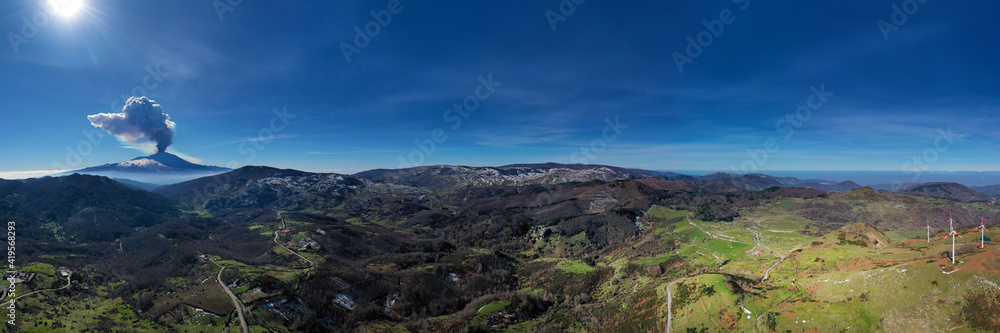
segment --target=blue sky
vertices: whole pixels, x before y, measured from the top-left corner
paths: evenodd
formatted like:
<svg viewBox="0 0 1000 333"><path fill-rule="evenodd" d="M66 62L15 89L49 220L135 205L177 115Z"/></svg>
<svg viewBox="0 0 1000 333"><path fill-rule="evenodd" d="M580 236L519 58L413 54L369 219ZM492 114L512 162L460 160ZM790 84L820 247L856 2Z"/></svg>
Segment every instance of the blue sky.
<svg viewBox="0 0 1000 333"><path fill-rule="evenodd" d="M174 143L168 150L213 166L265 165L306 170L345 172L419 164L498 165L529 162L594 163L659 170L765 171L772 170L998 171L1000 65L996 3L926 1L886 36L877 22L893 22L894 5L914 10L903 1L682 1L629 3L589 0L582 2L547 0L520 3L494 0L459 3L402 0L397 7L386 1L336 1L308 2L214 1L132 1L86 0L83 9L71 16L46 14L48 0L11 0L0 3L0 28L7 38L0 53L0 105L4 108L0 125L0 178L38 170L73 169L130 159L147 153L91 126L87 115L120 112L125 98L137 92L157 101L176 125ZM362 48L355 45L356 32L391 7L396 12L384 27ZM822 105L795 120L795 111L819 89L832 93ZM466 102L475 106L457 127L452 105ZM498 84L486 99L475 98L477 88L489 77ZM686 49L701 34L706 45L692 58ZM36 16L49 19L32 34L23 27ZM360 50L345 59L342 42ZM675 53L691 58L678 70ZM26 43L12 43L11 34L23 37ZM711 21L725 19L720 33ZM618 129L605 130L617 118Z"/></svg>

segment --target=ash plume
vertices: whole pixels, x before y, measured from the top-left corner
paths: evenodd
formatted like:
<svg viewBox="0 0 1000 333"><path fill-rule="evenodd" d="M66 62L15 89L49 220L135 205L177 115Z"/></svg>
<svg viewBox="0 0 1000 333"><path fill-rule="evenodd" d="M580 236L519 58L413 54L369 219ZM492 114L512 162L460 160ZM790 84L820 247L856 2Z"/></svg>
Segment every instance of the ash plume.
<svg viewBox="0 0 1000 333"><path fill-rule="evenodd" d="M114 136L129 144L138 145L153 141L156 145L156 153L164 152L173 142L175 123L171 121L169 115L164 113L160 105L144 96L145 97L130 97L126 103L121 113L101 113L87 116L94 127L102 128Z"/></svg>

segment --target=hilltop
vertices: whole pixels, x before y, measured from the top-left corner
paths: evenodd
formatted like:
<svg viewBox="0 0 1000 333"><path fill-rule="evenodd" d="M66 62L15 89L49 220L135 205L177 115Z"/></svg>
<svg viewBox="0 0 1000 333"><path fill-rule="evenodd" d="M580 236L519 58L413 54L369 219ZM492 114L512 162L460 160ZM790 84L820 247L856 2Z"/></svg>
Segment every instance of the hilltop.
<svg viewBox="0 0 1000 333"><path fill-rule="evenodd" d="M980 201L987 201L995 198L995 195L988 195L970 188L964 185L953 183L947 183L935 182L915 185L904 188L896 192L898 193L919 195L938 198L944 198L951 199L963 202Z"/></svg>

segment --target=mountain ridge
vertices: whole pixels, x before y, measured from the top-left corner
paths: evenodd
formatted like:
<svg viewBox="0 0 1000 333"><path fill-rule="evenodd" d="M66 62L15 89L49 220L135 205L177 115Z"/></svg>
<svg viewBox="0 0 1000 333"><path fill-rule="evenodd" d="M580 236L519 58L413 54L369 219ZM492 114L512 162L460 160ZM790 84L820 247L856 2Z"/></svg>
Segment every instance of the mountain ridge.
<svg viewBox="0 0 1000 333"><path fill-rule="evenodd" d="M849 180L839 182L820 179L804 179L775 176L759 173L749 173L715 172L700 176L695 176L666 171L656 171L595 164L564 164L552 162L539 163L520 163L495 166L432 165L398 169L374 169L358 172L354 176L377 181L408 185L435 190L451 190L480 186L547 184L594 181L658 178L670 181L684 181L707 186L721 192L733 188L751 191L759 191L774 187L794 187L815 189L828 192L842 193L864 187L853 181ZM62 176L75 173L106 176L133 187L153 191L158 187L176 184L233 171L233 169L192 163L174 154L162 152L153 155L137 157L127 161L106 164L63 173L54 176ZM949 198L964 201L992 200L999 192L1000 185L970 187L955 183L947 183L962 186L921 192L922 185L936 185L940 188L941 182L906 184L904 187L879 184L868 185L878 191ZM284 168L284 172L314 173Z"/></svg>
<svg viewBox="0 0 1000 333"><path fill-rule="evenodd" d="M919 195L937 198L944 198L956 200L963 202L984 201L990 200L997 197L993 195L988 195L961 184L945 182L930 182L908 186L895 192L896 193Z"/></svg>

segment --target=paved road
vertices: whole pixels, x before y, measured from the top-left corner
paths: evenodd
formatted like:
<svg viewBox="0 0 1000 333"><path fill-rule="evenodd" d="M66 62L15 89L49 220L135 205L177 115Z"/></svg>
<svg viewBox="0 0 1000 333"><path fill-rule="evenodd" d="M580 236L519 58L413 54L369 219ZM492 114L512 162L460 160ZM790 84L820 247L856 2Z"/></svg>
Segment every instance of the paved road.
<svg viewBox="0 0 1000 333"><path fill-rule="evenodd" d="M67 277L67 283L65 286L58 288L47 289L34 291L14 298L14 299L11 300L17 302L17 300L27 296L42 292L55 290L64 289L69 287L71 283L71 275ZM7 293L7 292L5 290L4 295L5 298ZM4 303L8 303L11 301L6 301L8 302L4 302Z"/></svg>
<svg viewBox="0 0 1000 333"><path fill-rule="evenodd" d="M761 243L760 242L759 234L754 230L748 227L746 230L754 234L754 241L756 245L764 248L774 255L780 258L777 262L771 265L764 273L762 280L762 282L769 277L769 272L782 262L787 259L787 257L778 253L769 247ZM683 277L671 281L666 287L667 301L668 313L667 324L665 330L666 333L670 333L672 322L672 295L669 289L672 285L680 280L689 277ZM717 238L715 236L702 229L697 225L689 221L693 225L713 238ZM755 324L755 330L758 323L761 315L758 315ZM775 304L783 302L796 294L794 294Z"/></svg>
<svg viewBox="0 0 1000 333"><path fill-rule="evenodd" d="M687 277L683 277L674 280L669 283L666 287L667 301L668 315L666 327L665 332L668 333L670 332L672 323L672 297L671 293L670 288L673 284L682 279Z"/></svg>
<svg viewBox="0 0 1000 333"><path fill-rule="evenodd" d="M779 257L783 257L775 251L769 247L761 243L760 244L759 238L760 238L758 233L754 230L748 227L747 226L746 230L749 231L755 235L754 239L753 239L757 246L763 247L773 254Z"/></svg>
<svg viewBox="0 0 1000 333"><path fill-rule="evenodd" d="M764 273L764 275L761 281L766 280L769 276L769 272L779 264L785 260L786 256L780 254L775 251L764 244L760 243L759 238L759 234L754 230L748 227L747 230L754 234L754 241L756 245L762 247L766 249L773 254L779 257L781 259L769 267Z"/></svg>
<svg viewBox="0 0 1000 333"><path fill-rule="evenodd" d="M759 242L759 237L758 233L750 228L745 229L749 231L755 235L754 240L757 245L763 247L772 253L780 258L780 260L769 267L765 272L761 282L765 281L769 276L769 272L782 262L787 259L787 257L778 253L772 249L763 244ZM778 305L792 297L798 294L794 293L779 301L766 310L762 311L756 318L754 324L755 331L759 331L758 326L760 318L769 311ZM792 249L793 252L796 249Z"/></svg>
<svg viewBox="0 0 1000 333"><path fill-rule="evenodd" d="M670 287L676 282L683 278L680 278L670 282L666 287L667 300L668 316L665 332L668 333L670 332L672 323L672 296L670 291Z"/></svg>
<svg viewBox="0 0 1000 333"><path fill-rule="evenodd" d="M769 272L779 264L785 260L787 258L782 256L780 260L769 267L764 273L764 275L761 281L763 281L767 279L769 275Z"/></svg>
<svg viewBox="0 0 1000 333"><path fill-rule="evenodd" d="M221 268L217 276L217 281L223 289L228 295L231 299L236 309L240 321L241 329L242 333L248 333L250 332L244 316L242 304L238 299L232 292L224 283L221 278L221 275L225 268L225 267L220 265Z"/></svg>
<svg viewBox="0 0 1000 333"><path fill-rule="evenodd" d="M786 257L779 254L759 241L759 236L756 231L749 228L745 229L754 234L754 241L757 245L766 249L773 254L779 257L780 260L767 269L764 274L762 281L767 279L771 270L779 264L784 261ZM670 282L666 287L667 301L668 313L667 324L665 330L666 333L670 332L672 324L672 295L670 289L671 286L678 281L688 277L682 277ZM688 222L713 238L718 238L703 229L699 226L690 221Z"/></svg>
<svg viewBox="0 0 1000 333"><path fill-rule="evenodd" d="M311 267L315 264L310 260L294 251L293 251L284 245L279 242L278 243L279 232L281 231L275 231L275 235L274 242L286 250L297 256L301 258L309 263L309 265L307 268Z"/></svg>

